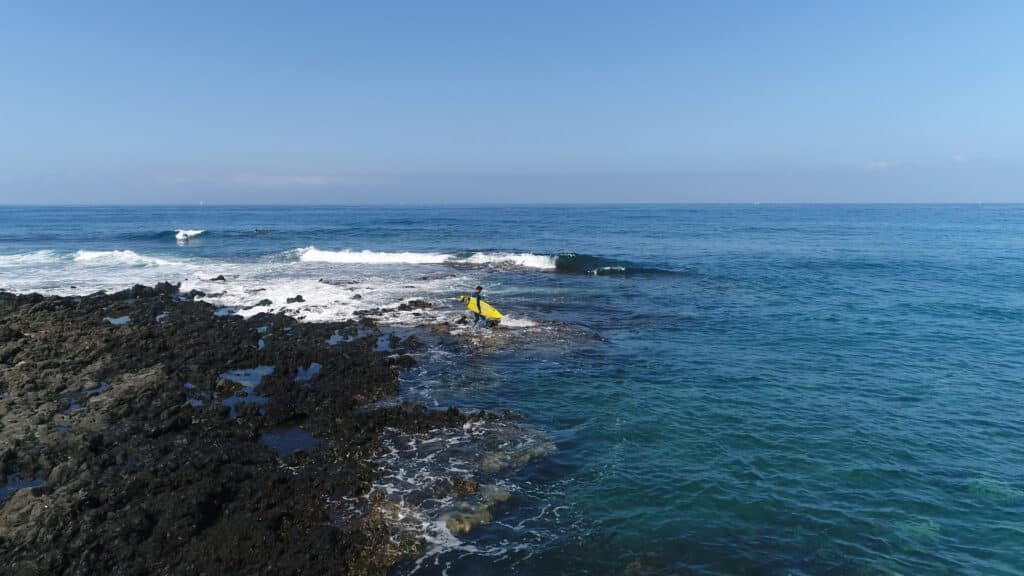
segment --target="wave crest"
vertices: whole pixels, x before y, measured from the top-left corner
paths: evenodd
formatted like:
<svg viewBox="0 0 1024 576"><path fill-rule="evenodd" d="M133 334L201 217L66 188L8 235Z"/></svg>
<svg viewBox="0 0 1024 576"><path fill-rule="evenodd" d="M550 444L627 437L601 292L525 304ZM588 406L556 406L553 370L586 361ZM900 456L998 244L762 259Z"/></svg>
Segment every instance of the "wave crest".
<svg viewBox="0 0 1024 576"><path fill-rule="evenodd" d="M296 250L301 262L322 262L344 264L447 264L451 265L504 266L550 270L556 270L556 256L527 253L493 252L477 252L458 254L452 254L429 252L382 252L367 250L358 251L348 250L331 251L318 249L312 246Z"/></svg>
<svg viewBox="0 0 1024 576"><path fill-rule="evenodd" d="M466 258L452 260L453 262L494 266L510 266L548 270L556 270L556 256L528 253L504 253L500 252L494 253L476 252Z"/></svg>
<svg viewBox="0 0 1024 576"><path fill-rule="evenodd" d="M60 259L56 252L52 250L40 250L35 252L0 255L0 267L10 267L27 266L47 264L58 262Z"/></svg>
<svg viewBox="0 0 1024 576"><path fill-rule="evenodd" d="M186 241L190 239L201 235L206 233L206 230L198 229L180 229L176 230L175 239L180 242Z"/></svg>
<svg viewBox="0 0 1024 576"><path fill-rule="evenodd" d="M358 251L345 250L337 251L320 250L312 246L298 250L300 262L320 262L350 264L438 264L446 262L450 258L448 254L433 253L401 252L377 252L368 250Z"/></svg>
<svg viewBox="0 0 1024 576"><path fill-rule="evenodd" d="M525 252L489 252L479 251L451 254L431 252L390 252L342 250L336 251L322 250L311 246L286 253L290 259L298 255L299 261L344 264L441 264L458 267L520 268L574 274L605 275L654 274L673 274L678 272L659 268L647 267L629 262L570 252L557 254L541 254Z"/></svg>
<svg viewBox="0 0 1024 576"><path fill-rule="evenodd" d="M116 266L158 266L171 264L169 261L149 256L144 256L130 250L93 251L79 250L74 254L73 259L75 263L87 265Z"/></svg>

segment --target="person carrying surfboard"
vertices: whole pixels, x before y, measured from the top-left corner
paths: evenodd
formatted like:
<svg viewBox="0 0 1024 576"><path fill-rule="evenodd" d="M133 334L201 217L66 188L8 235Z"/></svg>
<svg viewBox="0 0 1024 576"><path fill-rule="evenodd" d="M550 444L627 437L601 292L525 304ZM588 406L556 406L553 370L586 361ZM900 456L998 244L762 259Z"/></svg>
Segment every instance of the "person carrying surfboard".
<svg viewBox="0 0 1024 576"><path fill-rule="evenodd" d="M473 327L477 328L478 324L485 328L488 328L488 320L482 313L481 302L483 302L482 297L482 286L478 285L475 289L475 293L471 296L469 309L474 313Z"/></svg>
<svg viewBox="0 0 1024 576"><path fill-rule="evenodd" d="M503 316L502 314L482 298L482 286L477 286L473 295L461 295L458 297L459 301L465 303L467 308L474 314L473 327L482 326L486 328L497 324Z"/></svg>

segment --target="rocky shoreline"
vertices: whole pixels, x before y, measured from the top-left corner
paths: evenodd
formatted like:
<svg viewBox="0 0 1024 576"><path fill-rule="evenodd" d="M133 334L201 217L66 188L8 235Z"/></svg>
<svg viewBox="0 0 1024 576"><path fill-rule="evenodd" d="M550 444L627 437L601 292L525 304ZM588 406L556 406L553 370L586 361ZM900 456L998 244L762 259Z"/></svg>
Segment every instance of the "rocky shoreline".
<svg viewBox="0 0 1024 576"><path fill-rule="evenodd" d="M496 416L429 410L418 404L387 405L378 401L399 394L398 371L415 363L416 337L391 338L386 351L379 350L380 330L369 318L341 323L304 324L282 314L262 314L246 319L225 313L168 283L72 298L0 293L0 565L4 574L379 574L418 551L418 541L408 533L397 535L389 524L386 502L371 492L383 433L390 428L412 433L463 426L470 420ZM458 493L477 489L468 479L440 489Z"/></svg>

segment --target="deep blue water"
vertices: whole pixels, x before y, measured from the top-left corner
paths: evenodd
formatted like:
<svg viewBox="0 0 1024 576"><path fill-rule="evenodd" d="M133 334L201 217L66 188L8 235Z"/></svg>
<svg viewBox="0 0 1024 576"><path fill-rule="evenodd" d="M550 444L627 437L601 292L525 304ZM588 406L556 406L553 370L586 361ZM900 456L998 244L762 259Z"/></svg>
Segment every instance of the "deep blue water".
<svg viewBox="0 0 1024 576"><path fill-rule="evenodd" d="M230 278L222 305L250 303L247 289L263 285L281 307L285 295L302 292L312 304L306 319L344 317L360 306L420 297L434 301L438 321L462 314L454 296L482 283L491 302L514 319L491 340L469 332L470 345L454 355L437 350L403 380L405 395L431 404L519 410L528 418L515 434L553 447L475 474L508 490L509 499L493 507L493 520L436 548L434 556L398 567L399 572L470 574L504 573L993 574L1024 574L1024 207L992 205L878 206L644 206L608 207L0 208L0 288L72 293L167 279L198 287L218 272ZM207 230L185 243L174 239L177 229ZM493 446L484 443L468 450L484 461ZM423 514L443 524L443 509Z"/></svg>

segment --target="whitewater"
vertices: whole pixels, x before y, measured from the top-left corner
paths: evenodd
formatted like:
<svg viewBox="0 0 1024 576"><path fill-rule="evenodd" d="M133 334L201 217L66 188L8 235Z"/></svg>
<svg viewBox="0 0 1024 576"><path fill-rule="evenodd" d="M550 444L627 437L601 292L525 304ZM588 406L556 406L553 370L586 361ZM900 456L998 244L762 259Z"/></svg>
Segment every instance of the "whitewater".
<svg viewBox="0 0 1024 576"><path fill-rule="evenodd" d="M175 254L159 257L128 250L79 250L63 253L53 250L0 255L0 267L11 269L12 273L5 286L9 290L61 295L119 290L136 283L151 284L164 281L181 283L183 291L197 290L210 295L206 300L219 306L237 308L234 313L247 317L264 312L286 312L308 321L341 321L353 318L359 310L396 305L414 298L429 298L441 301L472 283L471 270L482 268L526 269L555 271L557 256L525 253L474 252L463 255L422 252L389 252L366 250L322 250L311 246L267 254L249 262ZM428 263L462 270L449 276L418 280L415 288L397 281L401 274ZM352 274L351 265L362 265L343 286L329 279L334 274ZM525 327L534 325L529 319L509 318L508 326ZM302 302L287 302L297 295L303 295ZM205 231L185 231L195 238ZM407 316L398 315L396 321L408 320Z"/></svg>

